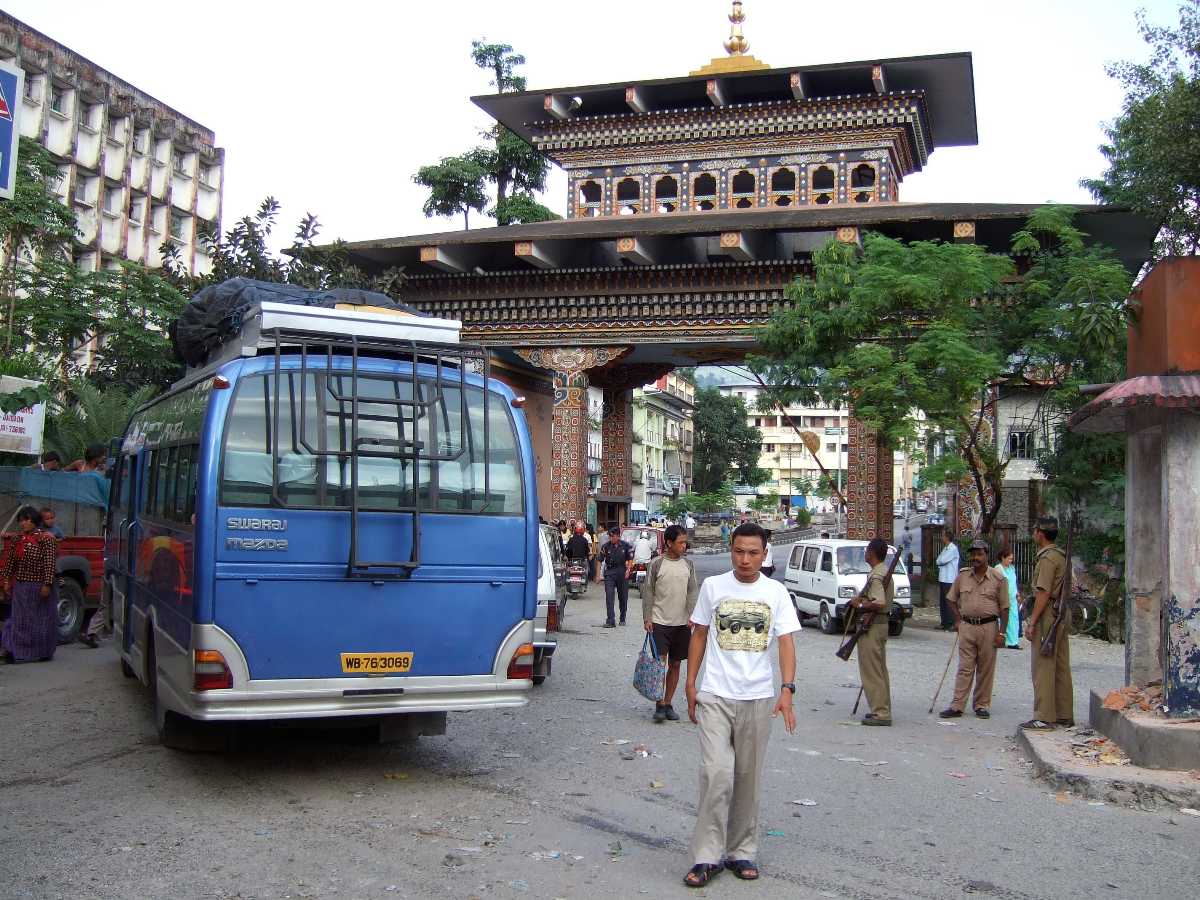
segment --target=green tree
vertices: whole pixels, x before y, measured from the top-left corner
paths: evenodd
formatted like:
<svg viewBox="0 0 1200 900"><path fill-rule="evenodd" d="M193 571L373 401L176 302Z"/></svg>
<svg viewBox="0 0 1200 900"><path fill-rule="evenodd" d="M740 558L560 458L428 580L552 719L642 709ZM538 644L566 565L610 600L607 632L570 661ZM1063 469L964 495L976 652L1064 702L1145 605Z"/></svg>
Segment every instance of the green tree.
<svg viewBox="0 0 1200 900"><path fill-rule="evenodd" d="M759 495L749 502L748 507L756 512L765 513L772 513L778 511L780 504L780 499L778 491L771 491L764 495Z"/></svg>
<svg viewBox="0 0 1200 900"><path fill-rule="evenodd" d="M469 211L483 212L487 203L485 185L488 175L486 165L488 157L486 151L475 150L459 156L443 157L438 164L422 166L413 177L414 182L428 188L430 193L423 206L423 211L427 217L456 215L460 213L464 216L464 228L469 229Z"/></svg>
<svg viewBox="0 0 1200 900"><path fill-rule="evenodd" d="M28 297L29 283L24 269L35 260L69 260L70 243L77 233L74 212L60 201L55 190L60 178L57 164L47 151L35 142L23 136L19 144L13 198L0 202L0 247L5 261L0 283L5 310L4 347L6 354L13 350L18 302Z"/></svg>
<svg viewBox="0 0 1200 900"><path fill-rule="evenodd" d="M734 472L742 483L753 486L764 482L769 474L757 466L761 449L762 431L747 424L747 411L742 398L723 395L715 388L701 388L695 395L693 477L695 490L701 494L709 493L723 486Z"/></svg>
<svg viewBox="0 0 1200 900"><path fill-rule="evenodd" d="M1008 461L990 433L989 414L993 386L1006 377L1033 375L1054 389L1046 392L1047 415L1063 418L1070 408L1057 388L1103 359L1117 356L1114 343L1125 327L1129 276L1107 250L1089 244L1073 223L1074 209L1049 206L1036 212L1013 238L1013 254L1021 261L1024 277L1015 281L1012 259L987 253L982 247L931 242L906 243L868 233L861 254L851 246L831 242L814 255L814 278L799 280L789 288L789 302L760 334L761 355L750 362L777 402L850 402L856 416L877 430L883 443L894 448L912 448L916 438L912 411L923 410L928 426L945 437L972 481L981 514L979 530L989 534L1001 504L1003 480Z"/></svg>
<svg viewBox="0 0 1200 900"><path fill-rule="evenodd" d="M832 476L824 473L820 475L814 489L809 492L836 504L838 495L837 491L838 477L836 470ZM841 485L844 492L848 477L848 470L841 470Z"/></svg>
<svg viewBox="0 0 1200 900"><path fill-rule="evenodd" d="M97 272L92 281L93 295L98 301L100 312L93 334L97 338L100 349L94 369L89 375L90 382L108 391L117 388L133 395L146 386L162 391L183 375L183 366L176 360L169 338L169 328L187 303L182 293L166 279L140 265L125 262L117 270Z"/></svg>
<svg viewBox="0 0 1200 900"><path fill-rule="evenodd" d="M1085 179L1081 182L1099 201L1127 205L1163 226L1156 247L1157 255L1193 255L1200 251L1200 26L1200 0L1188 0L1179 6L1179 25L1174 29L1149 24L1144 10L1137 12L1138 31L1152 50L1149 62L1118 62L1107 67L1108 74L1121 82L1126 92L1122 113L1106 127L1107 143L1100 148L1109 166L1099 179Z"/></svg>
<svg viewBox="0 0 1200 900"><path fill-rule="evenodd" d="M108 445L111 440L123 433L134 411L153 397L157 392L153 386L145 386L131 392L118 387L112 387L102 390L82 379L76 379L69 384L62 400L51 409L47 424L46 445L68 461L81 458L86 447L92 444Z"/></svg>
<svg viewBox="0 0 1200 900"><path fill-rule="evenodd" d="M498 203L489 213L495 217L498 225L525 224L544 221L559 220L561 217L536 201L530 193L517 193Z"/></svg>

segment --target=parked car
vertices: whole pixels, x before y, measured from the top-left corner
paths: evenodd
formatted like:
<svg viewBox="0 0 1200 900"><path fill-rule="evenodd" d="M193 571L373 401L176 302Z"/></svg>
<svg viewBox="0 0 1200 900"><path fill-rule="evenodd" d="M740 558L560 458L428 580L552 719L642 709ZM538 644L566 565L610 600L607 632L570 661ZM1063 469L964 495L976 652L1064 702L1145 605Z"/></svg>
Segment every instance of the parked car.
<svg viewBox="0 0 1200 900"><path fill-rule="evenodd" d="M566 564L562 554L561 540L557 528L543 524L539 529L539 559L537 596L538 604L534 624L534 662L532 680L535 685L541 685L551 672L552 660L557 648L557 641L554 635L559 631L565 611L566 595Z"/></svg>
<svg viewBox="0 0 1200 900"><path fill-rule="evenodd" d="M915 501L914 506L915 511L923 513L928 511L929 507L928 501L924 499L919 499Z"/></svg>
<svg viewBox="0 0 1200 900"><path fill-rule="evenodd" d="M870 572L865 557L866 540L809 540L795 544L786 563L784 581L800 618L816 617L824 634L841 633L848 603L862 591ZM912 615L911 586L905 565L902 561L897 564L893 577L894 589L894 603L889 619L889 635L898 636L902 633L904 621ZM889 545L888 565L897 549Z"/></svg>

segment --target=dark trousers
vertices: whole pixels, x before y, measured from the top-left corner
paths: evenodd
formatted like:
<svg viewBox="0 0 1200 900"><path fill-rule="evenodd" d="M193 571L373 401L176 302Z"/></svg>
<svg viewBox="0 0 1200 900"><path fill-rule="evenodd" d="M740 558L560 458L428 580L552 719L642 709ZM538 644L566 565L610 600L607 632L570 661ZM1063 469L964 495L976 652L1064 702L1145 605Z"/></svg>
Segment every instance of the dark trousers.
<svg viewBox="0 0 1200 900"><path fill-rule="evenodd" d="M604 579L607 617L606 622L615 622L614 611L614 591L619 599L620 618L623 623L626 619L628 603L628 584L624 568L605 572Z"/></svg>
<svg viewBox="0 0 1200 900"><path fill-rule="evenodd" d="M951 628L954 624L954 617L949 604L948 597L952 584L948 583L939 582L940 608L940 612L941 624L943 628Z"/></svg>

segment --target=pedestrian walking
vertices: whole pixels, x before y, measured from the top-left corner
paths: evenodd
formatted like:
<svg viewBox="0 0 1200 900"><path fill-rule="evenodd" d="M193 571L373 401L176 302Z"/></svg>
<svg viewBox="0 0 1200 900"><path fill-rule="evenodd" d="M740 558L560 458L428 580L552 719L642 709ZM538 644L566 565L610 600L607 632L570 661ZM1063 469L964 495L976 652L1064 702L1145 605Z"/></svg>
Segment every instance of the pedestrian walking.
<svg viewBox="0 0 1200 900"><path fill-rule="evenodd" d="M1010 548L1006 548L1001 551L996 570L1005 578L1010 602L1009 611L1005 633L1005 645L1007 649L1020 649L1020 636L1021 626L1020 605L1016 571L1015 566L1015 552Z"/></svg>
<svg viewBox="0 0 1200 900"><path fill-rule="evenodd" d="M894 596L894 583L888 580L888 570L884 563L888 550L888 544L878 537L870 540L864 552L865 559L871 569L864 591L850 602L859 615L871 611L875 613L870 627L860 638L857 645L860 680L870 711L860 722L865 726L891 726L890 679L886 657L886 646L888 638L888 621Z"/></svg>
<svg viewBox="0 0 1200 900"><path fill-rule="evenodd" d="M960 573L951 588L948 599L958 632L959 663L952 700L948 708L939 713L941 718L954 718L962 716L968 694L974 680L973 711L978 718L989 718L996 659L996 649L1003 646L1008 620L1013 613L1006 580L999 572L988 566L988 543L977 539L970 546L970 568Z"/></svg>
<svg viewBox="0 0 1200 900"><path fill-rule="evenodd" d="M633 548L626 542L620 539L620 527L614 526L609 529L607 542L600 549L600 567L603 572L605 591L607 617L604 627L611 628L616 626L614 598L619 604L620 624L626 625L628 601L628 579L633 563Z"/></svg>
<svg viewBox="0 0 1200 900"><path fill-rule="evenodd" d="M589 580L594 580L596 577L596 564L598 549L598 541L595 531L595 527L592 523L587 523L585 535L589 544L588 573Z"/></svg>
<svg viewBox="0 0 1200 900"><path fill-rule="evenodd" d="M763 574L769 578L773 576L775 569L771 539L773 531L769 529L764 529L767 543L766 543L764 559L761 570Z"/></svg>
<svg viewBox="0 0 1200 900"><path fill-rule="evenodd" d="M649 563L641 593L644 627L653 637L659 655L665 657L668 666L663 700L656 704L653 720L659 723L667 720L676 721L680 718L673 708L672 701L679 679L681 663L687 659L691 634L689 621L699 595L699 584L694 565L686 556L687 540L685 529L677 525L667 526L664 535L664 552Z"/></svg>
<svg viewBox="0 0 1200 900"><path fill-rule="evenodd" d="M687 533L689 539L694 539L697 525L697 521L691 513L685 513L684 523Z"/></svg>
<svg viewBox="0 0 1200 900"><path fill-rule="evenodd" d="M730 542L730 530L728 522L726 520L722 520L720 525L721 541L723 547L728 547Z"/></svg>
<svg viewBox="0 0 1200 900"><path fill-rule="evenodd" d="M55 586L57 554L57 542L51 534L42 529L38 510L29 505L18 510L17 519L19 533L0 565L0 589L11 600L11 615L0 633L0 661L11 663L47 661L53 657L57 644L57 592Z"/></svg>
<svg viewBox="0 0 1200 900"><path fill-rule="evenodd" d="M1020 725L1027 730L1053 730L1056 725L1073 726L1073 685L1070 667L1069 638L1070 616L1064 616L1057 635L1054 653L1048 656L1041 654L1041 645L1054 627L1054 604L1060 594L1068 563L1065 553L1057 546L1058 520L1052 516L1039 518L1033 536L1038 549L1033 579L1034 601L1026 626L1025 636L1031 641L1031 670L1034 694L1034 718Z"/></svg>
<svg viewBox="0 0 1200 900"><path fill-rule="evenodd" d="M949 607L948 596L951 587L957 578L959 573L960 553L949 526L945 526L942 533L943 547L937 559L940 606L940 618L942 630L952 630L954 626L954 617Z"/></svg>
<svg viewBox="0 0 1200 900"><path fill-rule="evenodd" d="M693 865L683 880L690 887L702 887L726 867L742 880L756 880L761 872L756 864L761 777L773 718L782 714L787 732L794 733L795 649L791 634L801 627L784 585L761 575L767 540L763 529L755 524L742 524L732 532L732 571L705 579L691 617L693 629L689 645L686 689L689 717L699 728L701 759L697 820L691 846ZM778 641L781 686L775 697L771 648ZM703 662L704 680L697 688L697 674Z"/></svg>

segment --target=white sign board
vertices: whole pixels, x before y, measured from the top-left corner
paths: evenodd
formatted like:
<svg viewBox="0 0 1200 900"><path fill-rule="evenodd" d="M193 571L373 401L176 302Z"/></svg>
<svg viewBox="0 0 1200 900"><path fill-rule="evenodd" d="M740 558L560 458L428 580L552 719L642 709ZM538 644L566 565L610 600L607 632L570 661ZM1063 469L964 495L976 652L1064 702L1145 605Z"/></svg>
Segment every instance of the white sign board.
<svg viewBox="0 0 1200 900"><path fill-rule="evenodd" d="M45 403L38 403L33 406L10 412L0 413L0 451L38 456L42 453L45 418ZM39 382L8 376L0 376L0 394L13 393L28 388L41 386Z"/></svg>
<svg viewBox="0 0 1200 900"><path fill-rule="evenodd" d="M19 137L18 116L21 108L24 86L24 71L11 60L0 60L0 198L12 199L15 187Z"/></svg>

